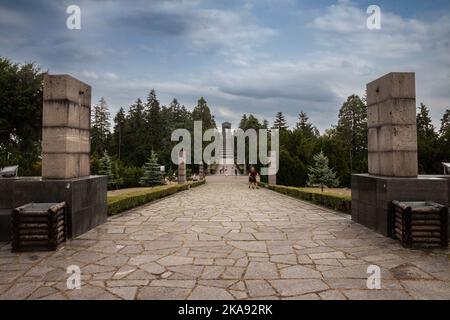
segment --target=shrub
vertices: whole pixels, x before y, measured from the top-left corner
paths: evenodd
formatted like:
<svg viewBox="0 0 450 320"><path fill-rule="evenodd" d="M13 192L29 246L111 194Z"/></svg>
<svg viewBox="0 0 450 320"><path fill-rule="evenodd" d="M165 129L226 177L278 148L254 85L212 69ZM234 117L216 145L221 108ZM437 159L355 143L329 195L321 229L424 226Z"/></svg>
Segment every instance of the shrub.
<svg viewBox="0 0 450 320"><path fill-rule="evenodd" d="M277 185L270 185L263 183L259 183L261 186L280 193L319 205L323 206L327 208L342 212L344 213L351 214L351 197L346 196L325 194L320 192L316 192L300 188L283 186Z"/></svg>
<svg viewBox="0 0 450 320"><path fill-rule="evenodd" d="M190 187L196 187L205 183L205 180L191 183L177 185L173 185L159 186L136 191L115 196L108 196L108 215L113 215L158 199L168 196L180 191L186 190Z"/></svg>

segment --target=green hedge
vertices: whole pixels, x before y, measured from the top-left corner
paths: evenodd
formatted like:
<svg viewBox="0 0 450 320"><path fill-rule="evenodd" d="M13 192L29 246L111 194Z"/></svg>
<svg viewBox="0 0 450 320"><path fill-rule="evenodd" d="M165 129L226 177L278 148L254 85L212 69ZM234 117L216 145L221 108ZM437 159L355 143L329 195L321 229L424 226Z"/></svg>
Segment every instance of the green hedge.
<svg viewBox="0 0 450 320"><path fill-rule="evenodd" d="M201 185L205 183L205 179L201 181L193 182L184 184L163 186L154 187L147 190L140 191L136 191L131 193L108 197L108 215L113 215L158 199L171 195L180 191L186 190L190 187L196 187Z"/></svg>
<svg viewBox="0 0 450 320"><path fill-rule="evenodd" d="M264 187L277 192L296 198L317 204L325 207L331 209L345 213L351 214L351 197L325 194L303 190L300 188L284 186L274 185L270 185L263 183L259 183L260 186Z"/></svg>

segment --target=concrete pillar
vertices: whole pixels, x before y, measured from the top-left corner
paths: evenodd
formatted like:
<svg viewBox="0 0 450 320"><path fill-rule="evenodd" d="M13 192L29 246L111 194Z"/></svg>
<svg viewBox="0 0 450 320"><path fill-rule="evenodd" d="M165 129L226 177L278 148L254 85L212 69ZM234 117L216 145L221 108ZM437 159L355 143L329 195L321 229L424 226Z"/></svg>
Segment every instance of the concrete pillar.
<svg viewBox="0 0 450 320"><path fill-rule="evenodd" d="M202 180L205 178L204 169L204 167L203 162L200 162L199 165L199 179Z"/></svg>
<svg viewBox="0 0 450 320"><path fill-rule="evenodd" d="M277 179L276 175L277 169L276 164L277 166L276 155L275 151L270 151L270 164L268 168L268 183L272 185L276 185L277 183Z"/></svg>
<svg viewBox="0 0 450 320"><path fill-rule="evenodd" d="M186 152L182 150L181 152L180 150L178 161L178 183L181 184L186 183Z"/></svg>
<svg viewBox="0 0 450 320"><path fill-rule="evenodd" d="M44 77L44 88L42 148L42 177L45 179L67 179L88 176L90 175L90 122L91 90L90 86L68 75L50 75L46 74Z"/></svg>
<svg viewBox="0 0 450 320"><path fill-rule="evenodd" d="M367 85L368 127L368 160L369 174L376 175L394 177L414 177L418 175L417 143L416 112L415 85L415 73L409 72L400 73L394 72L386 75L368 84Z"/></svg>

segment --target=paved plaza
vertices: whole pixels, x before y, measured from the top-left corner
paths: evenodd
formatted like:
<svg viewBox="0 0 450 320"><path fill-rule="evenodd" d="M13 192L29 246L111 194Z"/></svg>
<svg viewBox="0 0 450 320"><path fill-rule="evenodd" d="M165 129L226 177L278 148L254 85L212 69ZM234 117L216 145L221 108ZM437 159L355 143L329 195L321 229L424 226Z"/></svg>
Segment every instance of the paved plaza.
<svg viewBox="0 0 450 320"><path fill-rule="evenodd" d="M73 240L57 252L12 254L9 244L0 243L0 298L5 299L343 299L450 299L450 270L447 250L410 250L402 248L396 241L379 235L351 221L349 216L318 207L265 189L251 190L239 178L227 177L210 181L205 185L129 211L111 218L104 224ZM381 290L367 290L367 268L370 264L381 267ZM81 267L81 290L68 290L66 282L68 277L67 268L70 264Z"/></svg>

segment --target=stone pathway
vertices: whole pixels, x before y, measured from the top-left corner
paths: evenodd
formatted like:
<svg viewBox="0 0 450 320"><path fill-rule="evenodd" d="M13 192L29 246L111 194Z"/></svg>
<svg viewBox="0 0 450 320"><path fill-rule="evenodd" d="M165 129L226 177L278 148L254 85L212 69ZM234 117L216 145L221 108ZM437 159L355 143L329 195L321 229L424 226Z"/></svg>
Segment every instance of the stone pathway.
<svg viewBox="0 0 450 320"><path fill-rule="evenodd" d="M406 250L393 240L381 236L351 221L348 216L324 209L263 189L251 190L243 183L223 183L218 179L205 185L130 211L112 218L105 224L72 241L58 252L11 254L9 244L0 244L0 298L5 299L450 299L450 270L447 250ZM82 273L82 286L80 290L68 290L66 284L67 277L66 268L70 265L79 265ZM368 265L378 265L381 269L381 290L369 290L366 286Z"/></svg>

